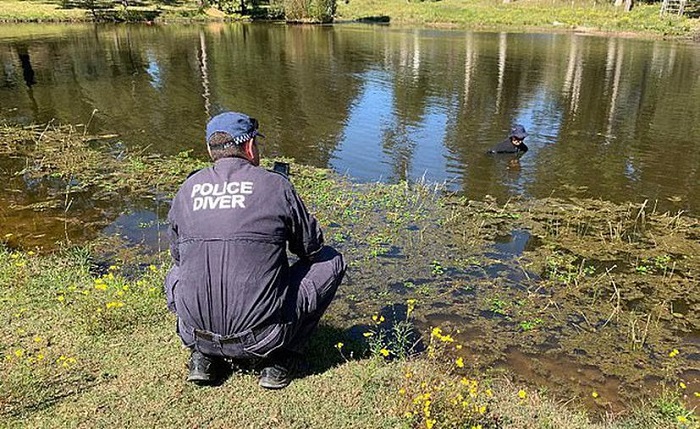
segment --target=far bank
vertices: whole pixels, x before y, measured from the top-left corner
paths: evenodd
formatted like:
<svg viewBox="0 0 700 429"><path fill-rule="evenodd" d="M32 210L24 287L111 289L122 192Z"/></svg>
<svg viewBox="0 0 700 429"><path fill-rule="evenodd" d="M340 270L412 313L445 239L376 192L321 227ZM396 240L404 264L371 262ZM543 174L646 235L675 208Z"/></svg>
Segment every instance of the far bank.
<svg viewBox="0 0 700 429"><path fill-rule="evenodd" d="M476 1L452 0L413 2L398 0L349 0L328 4L332 14L324 13L325 19L333 19L335 23L354 21L373 23L468 29L484 29L500 31L569 31L623 35L632 37L675 38L694 40L700 39L700 24L698 6L690 2L683 17L673 14L661 14L661 3L637 3L629 13L611 4L588 1L579 2L527 0L506 3L495 0L480 0ZM54 0L49 2L6 0L0 3L0 22L71 22L122 21L154 23L246 20L268 20L306 22L311 20L285 10L282 2L251 5L242 10L238 3L220 2L227 6L202 8L199 2L189 0L173 4L146 1L134 6L112 6L93 10L79 3Z"/></svg>

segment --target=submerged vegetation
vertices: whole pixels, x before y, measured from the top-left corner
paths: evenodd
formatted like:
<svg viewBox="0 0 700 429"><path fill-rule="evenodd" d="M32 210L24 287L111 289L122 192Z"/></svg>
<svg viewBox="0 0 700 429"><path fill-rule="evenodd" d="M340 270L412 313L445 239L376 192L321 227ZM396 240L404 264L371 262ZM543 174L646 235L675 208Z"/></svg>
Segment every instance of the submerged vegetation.
<svg viewBox="0 0 700 429"><path fill-rule="evenodd" d="M354 184L325 170L293 164L291 180L324 227L327 239L344 252L350 264L347 278L310 348L308 373L282 392L260 391L250 373L234 373L220 388L202 389L184 383L186 356L174 331L174 318L165 308L161 285L170 262L166 252L149 250L120 236L99 234L125 207L134 209L167 201L189 172L208 163L187 153L169 157L130 152L116 136L90 136L80 127L20 127L0 126L0 156L11 161L15 174L6 188L15 198L9 209L26 218L38 214L62 226L57 247L31 248L32 233L3 223L0 252L0 373L0 413L7 426L98 426L115 425L172 427L221 426L243 421L250 427L284 427L651 428L694 428L699 424L694 409L700 401L696 338L699 330L700 220L680 214L658 213L650 203L618 205L596 200L469 200L426 183ZM45 189L25 202L22 196L28 189ZM162 212L152 227L157 229L163 220Z"/></svg>

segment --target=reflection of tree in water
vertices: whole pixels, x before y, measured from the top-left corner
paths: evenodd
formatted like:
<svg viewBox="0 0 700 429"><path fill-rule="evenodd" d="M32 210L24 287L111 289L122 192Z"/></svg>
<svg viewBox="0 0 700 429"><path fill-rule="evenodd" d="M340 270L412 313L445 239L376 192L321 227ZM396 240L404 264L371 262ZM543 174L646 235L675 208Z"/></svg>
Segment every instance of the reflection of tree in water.
<svg viewBox="0 0 700 429"><path fill-rule="evenodd" d="M19 58L23 74L24 81L28 88L31 88L36 82L35 77L35 73L32 66L29 52L27 46L22 44L16 46L16 50Z"/></svg>
<svg viewBox="0 0 700 429"><path fill-rule="evenodd" d="M421 162L413 159L429 147L448 160L449 177L460 176L462 189L476 197L484 193L508 197L502 174L482 152L505 137L504 133L519 117L532 121L531 150L520 163L527 195L542 196L565 184L589 188L589 194L613 199L641 195L657 196L688 195L684 201L700 200L697 175L700 155L693 137L700 132L700 80L696 79L700 61L687 46L659 41L648 42L574 36L410 31L362 31L325 27L277 27L219 23L203 26L132 27L94 27L86 32L32 41L19 51L12 41L1 54L8 84L3 87L3 98L18 107L17 117L44 123L54 117L63 122L86 123L95 108L99 111L93 122L95 128L122 134L126 144L168 154L193 147L204 157L201 141L208 108L244 110L259 118L268 135L266 153L293 156L313 165L326 166L336 153L343 135L364 135L346 130L349 113L373 70L389 79L382 89L391 88L390 124L372 125L377 149L387 152L396 178L404 178ZM436 109L447 118L445 130L430 130ZM160 86L147 71L156 64ZM209 103L203 85L208 79ZM341 159L334 163L344 170Z"/></svg>
<svg viewBox="0 0 700 429"><path fill-rule="evenodd" d="M412 140L405 127L398 125L392 128L384 130L382 137L382 145L383 151L391 161L392 175L386 179L394 181L401 181L408 180L411 169L416 142Z"/></svg>

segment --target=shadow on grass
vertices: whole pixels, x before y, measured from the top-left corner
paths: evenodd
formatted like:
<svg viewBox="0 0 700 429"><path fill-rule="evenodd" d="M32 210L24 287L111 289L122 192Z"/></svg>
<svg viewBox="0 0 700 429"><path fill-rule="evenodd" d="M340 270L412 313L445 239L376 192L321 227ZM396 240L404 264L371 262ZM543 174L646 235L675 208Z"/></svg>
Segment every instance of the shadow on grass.
<svg viewBox="0 0 700 429"><path fill-rule="evenodd" d="M395 304L383 308L376 314L378 321L381 315L382 322L375 324L357 324L347 328L342 328L322 323L318 327L312 336L304 354L302 366L295 378L303 378L307 376L321 374L348 362L369 359L373 358L370 344L365 337L365 333L382 331L383 344L379 347L390 349L392 353L382 359L389 360L412 356L421 353L426 348L420 333L413 327L409 331L396 329L401 324L406 324L409 319L407 306L403 304ZM237 362L228 360L218 370L220 375L215 382L205 384L212 387L222 386L229 379L239 373L258 374L264 365L265 361ZM403 344L403 350L398 350L398 344Z"/></svg>
<svg viewBox="0 0 700 429"><path fill-rule="evenodd" d="M60 377L37 383L36 392L40 392L41 398L33 401L29 398L25 398L20 402L7 401L0 411L0 416L21 417L27 416L33 413L50 408L60 402L81 394L113 378L107 375L99 376L87 373L82 373L72 378Z"/></svg>
<svg viewBox="0 0 700 429"><path fill-rule="evenodd" d="M420 353L425 350L425 345L418 331L413 326L410 332L402 332L396 327L403 323L405 325L409 319L407 306L403 304L396 304L385 307L378 312L377 317L383 317L384 321L378 324L358 324L346 329L321 324L316 332L312 337L306 355L309 365L307 375L320 374L346 362L372 358L370 347L365 337L365 333L383 331L385 347L397 353L390 355L387 359L395 358L399 355L410 356ZM402 344L404 350L399 351L398 347ZM402 339L397 337L405 335ZM341 342L343 347L338 347Z"/></svg>
<svg viewBox="0 0 700 429"><path fill-rule="evenodd" d="M378 16L374 16L362 17L357 19L358 22L367 23L390 23L391 19L389 16L384 15L380 15Z"/></svg>
<svg viewBox="0 0 700 429"><path fill-rule="evenodd" d="M309 368L306 370L307 375L319 374L327 371L348 361L365 359L369 357L366 343L362 339L362 334L357 335L362 327L356 326L349 329L341 329L330 325L320 324L317 330L310 340L305 357L309 364ZM339 349L338 346L339 342L344 345Z"/></svg>

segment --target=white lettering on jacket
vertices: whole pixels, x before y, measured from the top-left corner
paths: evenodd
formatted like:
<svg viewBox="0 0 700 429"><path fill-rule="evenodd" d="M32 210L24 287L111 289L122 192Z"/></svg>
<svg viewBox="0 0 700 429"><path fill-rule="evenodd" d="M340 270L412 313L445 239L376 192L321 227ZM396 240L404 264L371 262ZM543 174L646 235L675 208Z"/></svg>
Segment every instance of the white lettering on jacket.
<svg viewBox="0 0 700 429"><path fill-rule="evenodd" d="M253 182L224 182L222 183L203 183L193 185L191 196L193 204L193 211L212 209L222 209L245 208L245 195L249 195L253 193Z"/></svg>

